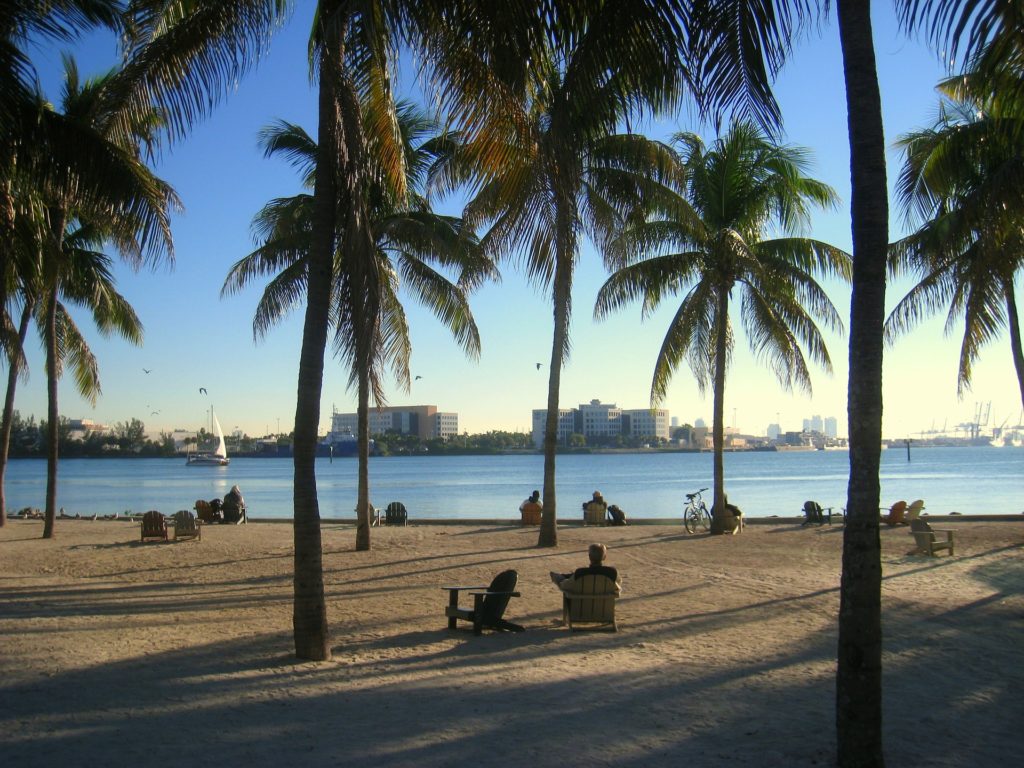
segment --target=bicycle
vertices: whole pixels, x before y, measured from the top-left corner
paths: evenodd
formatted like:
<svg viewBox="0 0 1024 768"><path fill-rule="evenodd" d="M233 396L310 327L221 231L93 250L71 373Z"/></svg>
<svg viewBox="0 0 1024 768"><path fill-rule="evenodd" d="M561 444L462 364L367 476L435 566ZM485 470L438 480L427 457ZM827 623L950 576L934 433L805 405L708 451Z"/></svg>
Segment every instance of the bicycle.
<svg viewBox="0 0 1024 768"><path fill-rule="evenodd" d="M696 533L698 528L702 528L706 531L710 529L711 518L710 513L701 495L701 494L709 488L701 488L697 492L686 494L687 503L683 515L685 527L688 533Z"/></svg>

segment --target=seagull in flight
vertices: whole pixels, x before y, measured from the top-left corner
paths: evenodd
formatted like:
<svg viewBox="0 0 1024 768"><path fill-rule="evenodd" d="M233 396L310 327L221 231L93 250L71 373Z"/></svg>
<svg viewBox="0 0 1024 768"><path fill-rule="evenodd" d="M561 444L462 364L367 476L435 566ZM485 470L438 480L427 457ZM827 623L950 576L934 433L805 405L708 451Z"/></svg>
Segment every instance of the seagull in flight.
<svg viewBox="0 0 1024 768"><path fill-rule="evenodd" d="M199 390L199 392L204 394L208 394L206 388L202 387L200 387Z"/></svg>
<svg viewBox="0 0 1024 768"><path fill-rule="evenodd" d="M537 371L538 369L539 371L542 366L542 363L539 362L535 364L536 366Z"/></svg>
<svg viewBox="0 0 1024 768"><path fill-rule="evenodd" d="M154 411L150 414L153 415L159 415L160 413L160 411Z"/></svg>
<svg viewBox="0 0 1024 768"><path fill-rule="evenodd" d="M418 380L422 378L422 376L420 375L418 375L414 377L414 380Z"/></svg>
<svg viewBox="0 0 1024 768"><path fill-rule="evenodd" d="M151 369L147 369L143 368L144 373L148 375L149 374L151 373Z"/></svg>

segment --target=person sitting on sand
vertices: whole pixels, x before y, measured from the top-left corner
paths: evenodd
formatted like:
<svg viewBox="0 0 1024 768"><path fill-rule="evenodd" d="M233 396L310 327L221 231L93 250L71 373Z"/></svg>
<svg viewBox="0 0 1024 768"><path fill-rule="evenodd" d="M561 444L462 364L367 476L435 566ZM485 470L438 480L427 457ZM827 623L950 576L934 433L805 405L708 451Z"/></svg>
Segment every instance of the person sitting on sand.
<svg viewBox="0 0 1024 768"><path fill-rule="evenodd" d="M604 565L607 554L607 547L602 543L592 543L588 549L588 553L590 564L586 567L577 568L572 574L561 574L553 571L549 573L553 582L564 592L574 592L576 580L588 575L601 575L610 578L615 584L615 596L619 595L621 591L617 570L613 567Z"/></svg>

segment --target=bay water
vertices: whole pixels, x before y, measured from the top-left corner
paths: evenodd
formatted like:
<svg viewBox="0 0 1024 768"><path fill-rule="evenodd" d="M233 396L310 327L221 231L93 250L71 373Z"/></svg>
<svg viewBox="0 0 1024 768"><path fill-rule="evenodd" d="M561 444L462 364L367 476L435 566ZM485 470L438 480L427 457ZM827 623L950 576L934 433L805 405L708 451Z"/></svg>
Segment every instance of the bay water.
<svg viewBox="0 0 1024 768"><path fill-rule="evenodd" d="M88 516L156 509L166 513L192 508L195 500L223 497L234 484L240 486L252 519L292 517L292 460L283 458L233 458L227 467L186 466L183 459L104 459L61 459L58 471L58 504L67 514ZM370 461L371 502L379 508L398 500L407 506L412 523L417 519L518 519L518 505L535 489L542 489L543 457L538 454L487 456L430 456L372 457ZM924 499L929 514L1021 514L1024 510L1024 448L961 447L912 449L909 462L905 450L895 447L882 452L881 498L886 507L897 500ZM581 518L581 504L597 490L633 518L681 518L686 493L713 485L711 453L643 453L559 454L556 481L559 518ZM803 502L812 498L825 507L845 507L849 457L846 451L812 451L808 452L737 452L725 454L726 489L730 500L749 517L800 516ZM351 519L356 505L357 465L355 458L317 459L317 482L321 517ZM27 507L44 508L47 463L40 459L22 459L9 462L6 483L8 513ZM703 494L710 507L711 490Z"/></svg>

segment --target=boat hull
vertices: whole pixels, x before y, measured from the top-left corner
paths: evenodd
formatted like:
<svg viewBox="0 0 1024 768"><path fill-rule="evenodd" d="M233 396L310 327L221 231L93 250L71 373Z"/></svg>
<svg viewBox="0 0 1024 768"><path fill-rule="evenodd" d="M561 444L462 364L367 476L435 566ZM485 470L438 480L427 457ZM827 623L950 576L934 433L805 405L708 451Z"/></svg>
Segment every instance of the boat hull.
<svg viewBox="0 0 1024 768"><path fill-rule="evenodd" d="M231 460L228 457L204 456L188 456L186 462L186 466L227 466Z"/></svg>

